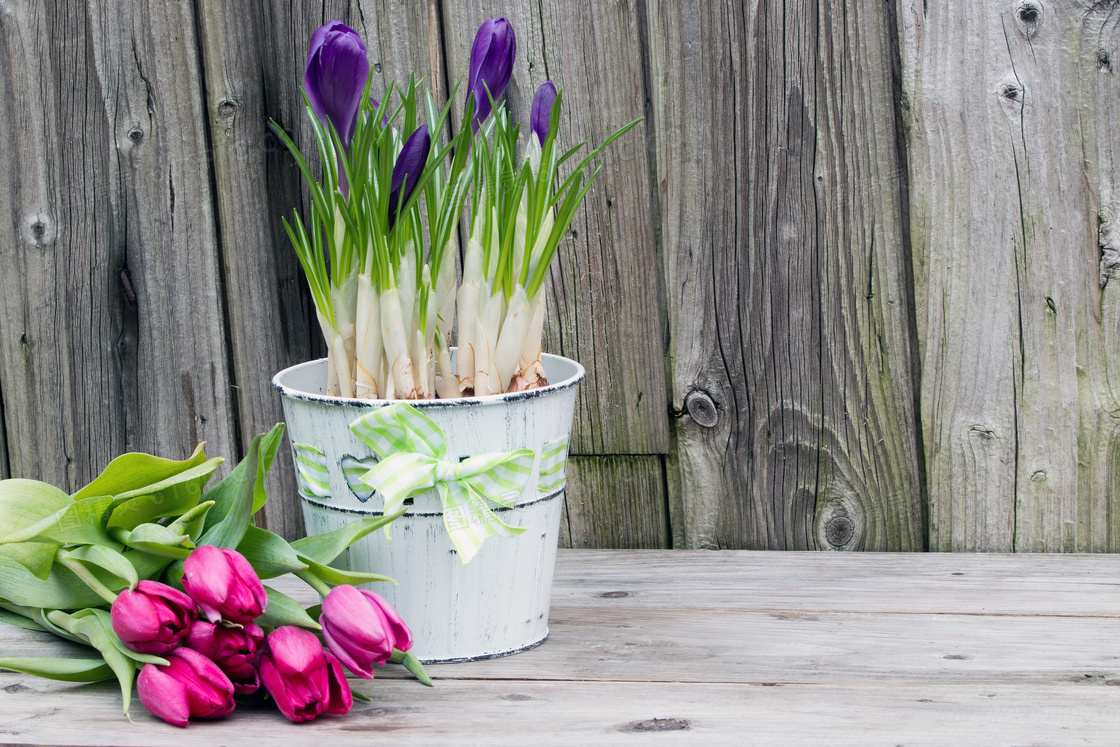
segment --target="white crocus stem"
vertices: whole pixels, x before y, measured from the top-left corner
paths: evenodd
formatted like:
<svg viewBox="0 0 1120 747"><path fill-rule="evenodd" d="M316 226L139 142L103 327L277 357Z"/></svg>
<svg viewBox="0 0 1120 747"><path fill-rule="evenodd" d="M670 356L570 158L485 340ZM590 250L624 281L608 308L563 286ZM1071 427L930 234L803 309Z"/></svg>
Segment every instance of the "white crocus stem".
<svg viewBox="0 0 1120 747"><path fill-rule="evenodd" d="M455 321L456 285L454 254L454 241L449 241L439 270L435 288L437 323L435 330L429 330L433 335L436 331L446 339L452 330Z"/></svg>
<svg viewBox="0 0 1120 747"><path fill-rule="evenodd" d="M389 371L389 376L392 380L392 394L386 393L386 398L414 398L416 390L413 374L412 363L408 350L409 339L404 323L399 288L392 287L382 291L380 295L382 335Z"/></svg>
<svg viewBox="0 0 1120 747"><path fill-rule="evenodd" d="M359 276L355 273L346 277L340 285L331 287L331 297L336 325L335 333L339 340L330 340L331 351L336 358L335 363L339 378L339 386L343 396L352 397L354 390L353 375L355 371L356 347L355 311ZM344 377L350 380L343 381Z"/></svg>
<svg viewBox="0 0 1120 747"><path fill-rule="evenodd" d="M527 238L527 224L528 220L527 211L528 197L524 197L519 203L515 221L514 239L512 249L513 275L515 282L520 276L523 263L527 260L525 256L525 245ZM527 194L527 187L525 193Z"/></svg>
<svg viewBox="0 0 1120 747"><path fill-rule="evenodd" d="M328 373L327 371L327 391L330 396L338 396L340 391L337 367L335 363L332 343L337 335L336 330L317 308L316 312L323 337L328 349L327 354Z"/></svg>
<svg viewBox="0 0 1120 747"><path fill-rule="evenodd" d="M380 297L369 274L362 273L358 280L356 332L357 350L355 376L355 393L358 398L377 398L380 390L376 378L379 365L383 357L382 334L380 319Z"/></svg>
<svg viewBox="0 0 1120 747"><path fill-rule="evenodd" d="M525 336L531 320L531 312L525 290L521 285L517 285L509 301L508 306L494 350L492 363L497 372L498 382L491 382L491 386L499 392L505 392L518 369L522 351L525 345Z"/></svg>
<svg viewBox="0 0 1120 747"><path fill-rule="evenodd" d="M435 390L438 397L445 399L457 398L461 396L458 380L453 369L449 349L444 342L443 338L436 338L436 349L437 367L435 373Z"/></svg>
<svg viewBox="0 0 1120 747"><path fill-rule="evenodd" d="M475 389L474 378L475 366L474 341L478 323L480 290L482 278L482 246L474 236L469 239L464 258L463 281L458 290L458 340L457 367L460 393Z"/></svg>
<svg viewBox="0 0 1120 747"><path fill-rule="evenodd" d="M493 357L501 324L504 300L500 292L489 296L480 306L474 342L475 362L475 394L480 396L502 392L499 388L500 377L493 363Z"/></svg>
<svg viewBox="0 0 1120 747"><path fill-rule="evenodd" d="M524 339L524 345L521 352L518 368L526 387L534 386L543 375L543 367L539 366L542 343L543 326L546 312L546 286L542 285L536 296L528 301L531 317Z"/></svg>

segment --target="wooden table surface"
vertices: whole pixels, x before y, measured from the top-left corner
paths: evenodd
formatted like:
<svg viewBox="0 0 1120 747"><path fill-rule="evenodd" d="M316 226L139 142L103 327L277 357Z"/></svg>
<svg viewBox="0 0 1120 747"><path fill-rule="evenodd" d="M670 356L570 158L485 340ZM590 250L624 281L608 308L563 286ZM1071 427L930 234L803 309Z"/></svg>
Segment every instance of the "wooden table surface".
<svg viewBox="0 0 1120 747"><path fill-rule="evenodd" d="M350 681L374 702L356 704L351 714L293 726L268 705L244 706L223 721L194 723L184 732L155 719L134 699L130 722L122 717L115 682L79 686L0 672L0 742L35 744L219 745L251 742L346 744L825 744L1119 744L1120 732L1120 558L1104 555L993 555L561 550L550 613L550 638L536 650L495 660L428 667L437 687L428 689L388 668L383 678ZM0 625L0 656L58 655L66 647L47 635Z"/></svg>

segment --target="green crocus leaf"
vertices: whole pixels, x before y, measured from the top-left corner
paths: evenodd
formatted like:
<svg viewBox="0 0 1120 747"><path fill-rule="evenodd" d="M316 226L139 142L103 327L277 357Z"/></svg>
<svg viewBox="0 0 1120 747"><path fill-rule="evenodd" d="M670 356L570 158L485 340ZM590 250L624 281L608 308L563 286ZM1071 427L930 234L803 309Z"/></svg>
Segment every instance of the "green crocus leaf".
<svg viewBox="0 0 1120 747"><path fill-rule="evenodd" d="M406 506L398 512L388 516L369 517L355 521L337 530L307 537L297 540L291 545L297 552L319 563L328 564L356 541L395 520L408 510Z"/></svg>
<svg viewBox="0 0 1120 747"><path fill-rule="evenodd" d="M265 586L268 599L267 611L261 616L256 619L257 624L274 628L286 625L291 625L316 630L322 628L297 601L270 587Z"/></svg>
<svg viewBox="0 0 1120 747"><path fill-rule="evenodd" d="M80 659L25 657L0 658L0 668L33 675L40 677L69 682L97 682L113 678L113 670L101 659Z"/></svg>
<svg viewBox="0 0 1120 747"><path fill-rule="evenodd" d="M250 563L261 579L272 578L289 573L305 570L309 567L300 560L296 552L288 542L278 535L250 524L237 549Z"/></svg>
<svg viewBox="0 0 1120 747"><path fill-rule="evenodd" d="M0 596L15 604L28 607L44 607L52 609L75 609L104 604L104 600L95 593L72 572L56 562L45 579L37 578L23 565L0 553Z"/></svg>
<svg viewBox="0 0 1120 747"><path fill-rule="evenodd" d="M178 516L198 505L206 482L224 460L216 457L161 481L115 496L114 508L108 523L109 528L131 529L143 523L148 523L162 517Z"/></svg>
<svg viewBox="0 0 1120 747"><path fill-rule="evenodd" d="M144 523L131 530L116 528L110 529L110 533L115 539L129 547L151 554L174 559L185 559L193 546L189 536L167 526L151 523Z"/></svg>
<svg viewBox="0 0 1120 747"><path fill-rule="evenodd" d="M309 572L326 583L334 585L341 585L346 584L355 585L373 582L384 582L397 583L392 577L370 573L343 570L319 563L301 554L299 557L301 561L307 564Z"/></svg>
<svg viewBox="0 0 1120 747"><path fill-rule="evenodd" d="M200 443L188 459L180 461L173 461L142 453L127 453L113 460L95 480L73 495L73 499L78 500L88 497L102 495L118 495L149 486L172 477L188 469L201 465L206 459L203 449L204 444Z"/></svg>
<svg viewBox="0 0 1120 747"><path fill-rule="evenodd" d="M137 570L124 555L109 547L101 545L87 545L67 550L63 550L58 553L59 562L75 561L85 565L96 573L99 569L104 574L97 574L98 579L113 591L126 587L130 589L134 588L139 580Z"/></svg>
<svg viewBox="0 0 1120 747"><path fill-rule="evenodd" d="M33 542L0 545L0 555L4 555L20 564L38 579L45 580L48 576L57 551L60 546L55 543Z"/></svg>
<svg viewBox="0 0 1120 747"><path fill-rule="evenodd" d="M214 488L205 494L204 500L214 500L214 505L206 516L205 529L197 544L233 549L240 543L250 523L256 505L265 503L264 477L274 458L284 424L277 424L272 430L253 439L247 450L246 457Z"/></svg>

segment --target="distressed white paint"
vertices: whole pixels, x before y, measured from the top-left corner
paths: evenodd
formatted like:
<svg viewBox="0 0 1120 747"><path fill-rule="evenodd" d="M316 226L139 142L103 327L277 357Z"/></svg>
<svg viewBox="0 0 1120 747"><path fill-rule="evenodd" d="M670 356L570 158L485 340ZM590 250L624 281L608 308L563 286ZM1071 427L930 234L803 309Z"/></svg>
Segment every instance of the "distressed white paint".
<svg viewBox="0 0 1120 747"><path fill-rule="evenodd" d="M528 486L514 509L496 509L503 522L529 529L516 537L493 536L470 563L463 565L444 529L440 499L435 490L416 497L411 510L392 524L390 542L380 530L360 541L348 551L351 569L385 574L397 580L398 585L379 584L374 588L394 605L415 634L414 654L425 661L487 657L515 652L540 642L547 636L548 609L563 501L563 485L547 494L539 493L539 455ZM551 386L531 392L460 400L411 401L444 430L450 459L528 447L539 454L545 444L570 434L578 384L585 372L577 362L548 354L542 357ZM370 449L350 431L349 424L365 413L392 403L388 401L333 398L325 394L325 360L290 367L276 376L273 383L282 395L290 442L312 446L325 453L332 496L314 501L301 496L308 534L331 531L366 515L382 515L384 502L378 493L363 501L348 485L340 464L346 458L370 459Z"/></svg>

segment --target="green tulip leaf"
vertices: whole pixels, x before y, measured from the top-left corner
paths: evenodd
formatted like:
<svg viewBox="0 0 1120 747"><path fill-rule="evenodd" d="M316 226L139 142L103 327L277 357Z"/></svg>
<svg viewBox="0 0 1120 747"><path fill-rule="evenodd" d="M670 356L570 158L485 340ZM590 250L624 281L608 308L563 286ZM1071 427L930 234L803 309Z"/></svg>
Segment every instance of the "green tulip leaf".
<svg viewBox="0 0 1120 747"><path fill-rule="evenodd" d="M295 550L279 535L250 524L237 549L250 563L261 579L272 578L289 573L305 570L309 567L300 560Z"/></svg>
<svg viewBox="0 0 1120 747"><path fill-rule="evenodd" d="M0 596L18 605L29 607L45 607L51 609L75 609L104 604L104 600L94 592L71 571L58 563L53 565L46 579L39 579L21 564L0 553Z"/></svg>
<svg viewBox="0 0 1120 747"><path fill-rule="evenodd" d="M278 424L269 433L255 437L248 448L246 457L214 488L205 494L204 500L214 500L214 505L206 516L204 533L197 541L197 545L212 545L217 547L233 549L240 543L250 523L256 501L264 502L264 477L275 456L284 424Z"/></svg>
<svg viewBox="0 0 1120 747"><path fill-rule="evenodd" d="M115 591L123 587L133 589L140 580L136 569L123 554L109 547L100 545L86 545L57 553L59 561L67 564L68 568L75 569L66 561L76 561L88 567L96 573L99 569L105 574L97 574L99 581Z"/></svg>
<svg viewBox="0 0 1120 747"><path fill-rule="evenodd" d="M105 638L121 653L134 661L145 664L150 663L166 667L169 663L166 659L156 655L141 653L128 648L112 628L111 612L98 608L89 608L72 613L71 618L76 621L90 617L97 617L96 623L105 634Z"/></svg>
<svg viewBox="0 0 1120 747"><path fill-rule="evenodd" d="M4 608L0 608L0 622L6 623L13 626L29 630L44 632L50 632L33 620L27 617Z"/></svg>
<svg viewBox="0 0 1120 747"><path fill-rule="evenodd" d="M0 555L4 555L20 564L38 579L45 580L48 576L57 551L60 546L55 543L33 542L25 542L0 545Z"/></svg>
<svg viewBox="0 0 1120 747"><path fill-rule="evenodd" d="M0 668L45 678L69 682L97 682L113 678L115 672L101 659L80 659L25 657L0 658Z"/></svg>
<svg viewBox="0 0 1120 747"><path fill-rule="evenodd" d="M55 487L43 482L23 479L10 479L0 481L0 531L5 535L13 535L71 506L73 502L64 492Z"/></svg>
<svg viewBox="0 0 1120 747"><path fill-rule="evenodd" d="M355 521L337 530L307 537L295 541L290 545L299 553L319 563L330 563L339 555L356 541L378 529L389 524L407 511L407 507L390 516L369 517Z"/></svg>
<svg viewBox="0 0 1120 747"><path fill-rule="evenodd" d="M64 544L115 544L106 533L103 526L104 517L113 501L112 496L99 496L71 503L34 524L22 528L0 539L0 544L17 543L32 541L52 541Z"/></svg>
<svg viewBox="0 0 1120 747"><path fill-rule="evenodd" d="M133 682L136 672L136 664L131 656L127 655L119 649L122 645L108 621L108 614L103 610L84 610L72 616L52 612L49 619L53 622L88 641L90 645L98 650L119 681L123 700L123 711L127 715L129 709ZM105 614L99 616L98 611Z"/></svg>
<svg viewBox="0 0 1120 747"><path fill-rule="evenodd" d="M256 619L257 624L274 628L286 625L291 625L316 630L322 628L297 601L270 587L264 586L268 597L268 604L267 611L261 616Z"/></svg>
<svg viewBox="0 0 1120 747"><path fill-rule="evenodd" d="M178 533L186 534L192 542L197 542L205 528L205 520L214 503L211 499L199 504L170 523L167 527Z"/></svg>
<svg viewBox="0 0 1120 747"><path fill-rule="evenodd" d="M92 496L105 495L115 496L149 486L177 475L184 471L202 464L206 459L203 449L204 444L200 443L188 459L181 461L173 461L142 453L127 453L113 460L95 480L76 493L72 498L79 500Z"/></svg>
<svg viewBox="0 0 1120 747"><path fill-rule="evenodd" d="M108 524L109 528L120 528L131 529L143 523L148 523L162 517L179 516L199 504L203 488L224 459L217 457L161 481L144 487L115 496L114 508Z"/></svg>
<svg viewBox="0 0 1120 747"><path fill-rule="evenodd" d="M397 583L390 577L377 574L354 571L348 571L339 569L317 562L312 559L300 554L299 559L307 564L310 573L321 580L333 585L341 585L345 584L356 585L373 582L384 582Z"/></svg>
<svg viewBox="0 0 1120 747"><path fill-rule="evenodd" d="M125 530L121 528L110 529L110 533L115 539L131 548L159 556L176 559L185 559L189 554L193 544L190 540L189 536L167 526L150 523L144 523L131 530Z"/></svg>

